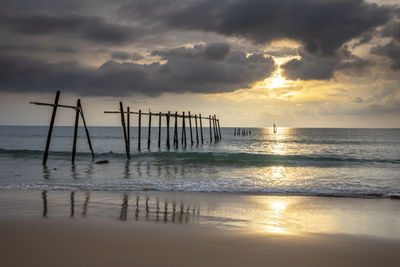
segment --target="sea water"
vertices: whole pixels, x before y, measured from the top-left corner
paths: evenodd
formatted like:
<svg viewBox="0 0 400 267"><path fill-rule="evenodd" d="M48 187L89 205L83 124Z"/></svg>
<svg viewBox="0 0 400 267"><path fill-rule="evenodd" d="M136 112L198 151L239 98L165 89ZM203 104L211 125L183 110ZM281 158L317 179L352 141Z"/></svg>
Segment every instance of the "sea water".
<svg viewBox="0 0 400 267"><path fill-rule="evenodd" d="M400 129L353 129L279 128L275 134L271 128L250 128L251 134L244 136L234 136L234 128L221 128L222 139L218 142L211 141L209 128L203 126L203 132L192 129L192 141L189 127L186 128L186 147L181 137L182 129L178 128L179 146L176 150L173 145L173 127L170 128L171 149L166 148L167 127L161 127L161 145L158 149L159 127L152 127L150 148L147 147L148 137L148 128L141 127L141 149L138 151L138 127L131 127L131 159L127 161L122 127L89 127L96 159L93 162L87 143L84 128L79 128L76 163L71 164L71 156L73 137L73 127L55 127L51 142L49 158L46 166L42 166L42 159L48 131L48 127L32 126L0 126L0 190L57 190L140 191L224 192L261 194L365 197L400 198ZM99 160L108 160L109 164L94 164Z"/></svg>

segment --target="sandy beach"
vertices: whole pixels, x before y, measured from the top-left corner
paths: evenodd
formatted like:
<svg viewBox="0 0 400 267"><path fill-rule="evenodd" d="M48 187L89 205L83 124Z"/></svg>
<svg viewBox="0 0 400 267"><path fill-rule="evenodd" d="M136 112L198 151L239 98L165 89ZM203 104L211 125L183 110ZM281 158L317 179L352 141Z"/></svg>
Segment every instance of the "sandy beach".
<svg viewBox="0 0 400 267"><path fill-rule="evenodd" d="M394 212L398 205L398 200L371 199L332 198L214 194L135 192L90 192L88 200L86 192L74 192L54 191L42 193L38 191L1 191L0 196L1 202L0 231L1 237L0 248L3 266L122 266L130 265L145 266L356 266L397 266L399 260L398 251L400 247L399 218ZM159 208L157 212L157 199Z"/></svg>

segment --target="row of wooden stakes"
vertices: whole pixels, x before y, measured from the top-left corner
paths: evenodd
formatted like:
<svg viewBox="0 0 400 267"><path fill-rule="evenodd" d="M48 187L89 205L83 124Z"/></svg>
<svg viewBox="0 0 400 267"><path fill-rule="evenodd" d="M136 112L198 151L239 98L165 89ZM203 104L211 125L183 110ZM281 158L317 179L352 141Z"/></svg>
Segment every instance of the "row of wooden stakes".
<svg viewBox="0 0 400 267"><path fill-rule="evenodd" d="M121 117L121 122L123 130L127 157L130 158L130 143L131 139L130 128L130 115L133 114L138 115L138 150L141 150L141 138L142 116L148 116L148 124L147 147L150 150L151 138L152 116L158 116L158 148L161 148L161 129L162 117L165 117L167 130L166 143L167 150L171 148L170 139L170 132L171 118L174 118L173 145L177 150L179 146L178 119L181 118L181 145L185 148L187 147L186 120L189 120L189 125L191 146L194 146L194 137L192 123L193 118L195 123L196 144L198 145L204 143L202 120L203 119L209 120L209 132L210 143L217 142L222 139L219 120L215 115L206 117L202 117L201 114L192 115L190 110L187 115L183 112L182 114L178 114L178 112L172 113L169 111L166 113L159 112L154 114L150 111L147 113L140 110L137 112L131 111L129 105L125 110L121 101L120 104L120 111L104 111L104 113L119 113ZM199 137L199 127L200 129L200 140Z"/></svg>
<svg viewBox="0 0 400 267"><path fill-rule="evenodd" d="M182 118L182 125L181 142L183 147L187 146L186 126L185 122L187 118L189 121L191 144L193 147L194 139L192 129L192 118L195 122L196 140L196 144L204 143L202 121L202 119L209 120L210 139L210 143L217 142L222 139L219 120L216 115L205 117L196 114L193 116L190 112L186 116L184 111L181 115L177 113L173 114L169 111L166 113L153 113L149 111L148 113L142 113L141 110L134 112L130 111L130 107L127 107L126 111L124 110L122 102L120 102L120 111L106 111L103 113L120 113L124 136L126 153L128 158L130 158L130 114L138 114L138 150L141 150L141 119L142 115L147 115L149 120L148 125L148 141L147 146L150 150L151 138L151 122L152 116L159 116L158 143L158 147L161 148L161 121L162 117L166 118L167 129L166 144L167 149L170 149L170 130L169 132L171 116L174 120L174 137L173 145L177 150L179 145L178 128L178 118ZM72 155L72 162L75 162L78 129L79 123L79 119L81 116L83 123L88 143L93 160L94 158L94 153L88 129L86 123L80 99L77 100L76 106L74 106L59 104L60 91L57 90L54 103L30 102L32 104L44 106L51 106L53 109L47 137L46 145L43 157L43 166L47 162L51 139L57 108L66 108L76 110L73 142ZM200 132L201 138L199 141L198 119L200 124Z"/></svg>

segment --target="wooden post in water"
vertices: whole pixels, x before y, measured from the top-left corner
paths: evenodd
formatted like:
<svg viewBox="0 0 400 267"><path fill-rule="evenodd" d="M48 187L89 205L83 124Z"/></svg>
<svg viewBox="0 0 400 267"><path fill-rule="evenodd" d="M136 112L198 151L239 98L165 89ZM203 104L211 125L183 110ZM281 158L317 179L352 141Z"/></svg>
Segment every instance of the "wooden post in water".
<svg viewBox="0 0 400 267"><path fill-rule="evenodd" d="M190 134L191 141L191 145L192 147L194 142L193 140L192 127L191 118L191 114L189 110L188 114L189 116L189 120Z"/></svg>
<svg viewBox="0 0 400 267"><path fill-rule="evenodd" d="M73 142L72 159L72 163L76 162L75 161L76 150L77 136L79 120L79 113L80 99L77 100L75 119L74 133Z"/></svg>
<svg viewBox="0 0 400 267"><path fill-rule="evenodd" d="M123 129L124 135L125 144L125 148L128 160L130 157L130 152L129 154L128 144L126 128L125 121L124 111L122 102L120 102L120 107L121 121Z"/></svg>
<svg viewBox="0 0 400 267"><path fill-rule="evenodd" d="M182 133L184 142L184 146L186 149L187 144L186 131L185 118L186 118L185 116L185 112L183 112L183 116L182 127Z"/></svg>
<svg viewBox="0 0 400 267"><path fill-rule="evenodd" d="M212 122L214 134L214 142L217 142L218 140L218 134L216 130L215 118L215 114L213 117L212 115Z"/></svg>
<svg viewBox="0 0 400 267"><path fill-rule="evenodd" d="M160 111L159 114L159 124L158 139L158 148L160 148L161 142L161 118L162 116Z"/></svg>
<svg viewBox="0 0 400 267"><path fill-rule="evenodd" d="M184 142L184 134L185 126L184 128L185 118L185 112L183 112L182 117L182 122L181 137L181 143L183 146Z"/></svg>
<svg viewBox="0 0 400 267"><path fill-rule="evenodd" d="M198 146L199 143L198 128L197 119L197 114L195 114L195 120L196 134L196 142Z"/></svg>
<svg viewBox="0 0 400 267"><path fill-rule="evenodd" d="M170 124L170 112L169 110L166 117L167 129L167 139L166 143L168 151L170 148L170 134L169 130Z"/></svg>
<svg viewBox="0 0 400 267"><path fill-rule="evenodd" d="M42 163L44 165L46 165L50 144L52 133L54 125L55 118L58 104L59 101L60 91L58 91L57 90L56 95L54 102L52 115L49 128L46 145Z"/></svg>
<svg viewBox="0 0 400 267"><path fill-rule="evenodd" d="M148 149L150 149L151 139L151 117L152 115L150 109L149 112L149 117L148 132Z"/></svg>
<svg viewBox="0 0 400 267"><path fill-rule="evenodd" d="M202 121L202 117L200 113L199 115L200 126L201 136L201 143L203 144L204 143L203 136Z"/></svg>
<svg viewBox="0 0 400 267"><path fill-rule="evenodd" d="M212 143L212 120L211 122L212 118L211 120L211 115L209 115L209 125L210 139L210 143ZM215 137L214 135L214 139L215 141Z"/></svg>
<svg viewBox="0 0 400 267"><path fill-rule="evenodd" d="M128 105L127 110L127 143L128 153L130 156L130 108Z"/></svg>
<svg viewBox="0 0 400 267"><path fill-rule="evenodd" d="M92 158L93 160L94 158L94 154L91 141L89 133L85 120L81 103L79 103L79 107L78 107L80 112L84 127L86 134L89 147L91 152Z"/></svg>
<svg viewBox="0 0 400 267"><path fill-rule="evenodd" d="M138 119L138 149L140 152L141 148L141 110L139 110Z"/></svg>
<svg viewBox="0 0 400 267"><path fill-rule="evenodd" d="M219 119L217 119L218 127L219 134L219 138L222 139L222 137L220 127Z"/></svg>
<svg viewBox="0 0 400 267"><path fill-rule="evenodd" d="M178 128L177 130L178 124L178 115L176 111L175 113L175 120L174 135L174 144L176 149L178 149L178 142L179 144L178 137Z"/></svg>
<svg viewBox="0 0 400 267"><path fill-rule="evenodd" d="M217 123L216 115L214 113L213 120L215 132L217 139L218 142L220 140L219 135Z"/></svg>

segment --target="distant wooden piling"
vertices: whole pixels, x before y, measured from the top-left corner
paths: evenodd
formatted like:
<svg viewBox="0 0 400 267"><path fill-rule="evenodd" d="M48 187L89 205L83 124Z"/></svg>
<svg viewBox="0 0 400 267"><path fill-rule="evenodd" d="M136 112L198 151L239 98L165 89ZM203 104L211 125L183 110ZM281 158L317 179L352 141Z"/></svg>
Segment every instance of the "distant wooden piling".
<svg viewBox="0 0 400 267"><path fill-rule="evenodd" d="M197 114L195 114L194 118L195 116L195 120L196 134L196 143L198 146L199 142L198 127L197 120Z"/></svg>
<svg viewBox="0 0 400 267"><path fill-rule="evenodd" d="M140 152L141 148L141 110L139 110L138 119L138 149Z"/></svg>
<svg viewBox="0 0 400 267"><path fill-rule="evenodd" d="M120 103L120 107L121 121L123 129L125 144L125 148L128 159L130 158L129 150L128 145L127 135L125 121L124 111L123 107L123 103L121 101Z"/></svg>
<svg viewBox="0 0 400 267"><path fill-rule="evenodd" d="M201 136L201 143L203 144L204 143L203 136L202 120L202 117L200 113L199 115L200 126Z"/></svg>
<svg viewBox="0 0 400 267"><path fill-rule="evenodd" d="M216 129L215 120L215 116L216 115L212 116L212 123L214 134L214 142L217 142L218 140L218 135Z"/></svg>
<svg viewBox="0 0 400 267"><path fill-rule="evenodd" d="M178 115L176 111L175 114L175 118L174 133L174 144L176 149L178 149L178 142L179 144L178 137Z"/></svg>
<svg viewBox="0 0 400 267"><path fill-rule="evenodd" d="M56 114L59 100L60 92L61 91L57 91L56 94L56 96L54 102L52 114L49 129L46 144L45 150L42 163L44 165L46 165L51 139Z"/></svg>
<svg viewBox="0 0 400 267"><path fill-rule="evenodd" d="M151 141L151 120L152 114L150 110L149 111L149 116L148 114L149 118L148 131L148 149L150 149Z"/></svg>
<svg viewBox="0 0 400 267"><path fill-rule="evenodd" d="M168 111L166 119L167 127L167 138L166 143L168 151L170 148L170 134L169 130L170 126L170 111Z"/></svg>
<svg viewBox="0 0 400 267"><path fill-rule="evenodd" d="M212 142L212 122L211 115L209 115L209 125L210 139L210 145ZM214 135L214 139L215 141L215 137Z"/></svg>
<svg viewBox="0 0 400 267"><path fill-rule="evenodd" d="M77 136L79 120L79 113L80 99L77 100L75 119L74 132L73 143L72 156L72 160L73 164L75 162L76 150Z"/></svg>
<svg viewBox="0 0 400 267"><path fill-rule="evenodd" d="M191 145L192 147L194 143L193 139L192 128L191 118L191 114L189 110L188 114L189 118L190 135L191 141Z"/></svg>
<svg viewBox="0 0 400 267"><path fill-rule="evenodd" d="M162 116L160 111L159 114L159 123L158 138L158 148L160 148L161 144L161 122Z"/></svg>

